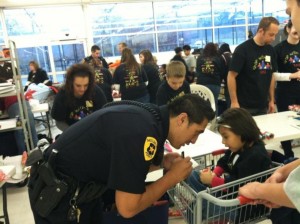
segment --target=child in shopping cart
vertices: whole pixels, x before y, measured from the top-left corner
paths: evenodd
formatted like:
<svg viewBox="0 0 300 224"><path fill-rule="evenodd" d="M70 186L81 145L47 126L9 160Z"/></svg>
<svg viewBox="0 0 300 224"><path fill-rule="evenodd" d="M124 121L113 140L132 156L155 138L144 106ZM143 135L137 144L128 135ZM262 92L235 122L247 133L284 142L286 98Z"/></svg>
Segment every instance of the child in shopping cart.
<svg viewBox="0 0 300 224"><path fill-rule="evenodd" d="M260 131L250 113L244 109L240 108L230 108L223 113L218 120L218 130L222 137L222 142L230 149L225 152L224 156L219 159L216 166L213 170L209 168L202 170L203 171L194 170L186 182L197 192L204 190L208 187L214 187L261 172L271 168L271 160L260 137Z"/></svg>

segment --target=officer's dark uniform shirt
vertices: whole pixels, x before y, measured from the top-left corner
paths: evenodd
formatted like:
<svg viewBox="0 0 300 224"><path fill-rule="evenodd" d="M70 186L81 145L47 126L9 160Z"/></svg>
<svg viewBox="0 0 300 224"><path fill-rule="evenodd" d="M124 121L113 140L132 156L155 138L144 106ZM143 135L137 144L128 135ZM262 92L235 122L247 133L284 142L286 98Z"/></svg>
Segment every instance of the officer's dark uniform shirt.
<svg viewBox="0 0 300 224"><path fill-rule="evenodd" d="M131 71L127 69L125 64L120 64L116 69L114 73L113 79L113 83L115 84L119 84L120 86L121 99L124 100L135 100L143 97L147 95L148 94L148 90L146 84L144 83L148 81L148 79L145 70L141 67L142 68L138 71Z"/></svg>
<svg viewBox="0 0 300 224"><path fill-rule="evenodd" d="M156 97L157 91L161 83L160 77L159 76L159 72L157 68L152 64L145 64L142 66L146 73L148 78L148 83L147 88L149 92L150 98L150 103L156 103Z"/></svg>
<svg viewBox="0 0 300 224"><path fill-rule="evenodd" d="M164 105L169 103L176 99L178 97L182 96L186 94L190 94L191 92L189 83L186 81L184 81L182 86L177 90L173 90L168 84L166 80L164 80L160 86L157 92L156 101L157 101L157 105Z"/></svg>
<svg viewBox="0 0 300 224"><path fill-rule="evenodd" d="M283 73L293 73L297 72L300 67L300 42L296 45L290 44L285 40L274 47L277 57L278 68L278 72ZM289 81L278 81L277 84L277 89L279 89L284 91L290 95L295 95L295 96L299 95L300 91L300 82L296 79L292 79Z"/></svg>
<svg viewBox="0 0 300 224"><path fill-rule="evenodd" d="M107 102L104 94L100 87L96 86L95 85L94 94L92 100L88 100L84 97L80 98L75 98L75 101L73 106L69 106L67 103L67 98L66 93L64 89L60 90L58 94L56 95L51 113L51 115L55 120L62 121L66 122L69 126L80 120L84 118L88 115L101 108Z"/></svg>
<svg viewBox="0 0 300 224"><path fill-rule="evenodd" d="M97 58L101 61L103 67L107 69L109 68L109 66L105 59L101 56ZM87 56L89 57L84 58L85 63L89 63L88 64L92 63L93 59L93 57L91 56Z"/></svg>
<svg viewBox="0 0 300 224"><path fill-rule="evenodd" d="M57 149L58 153L56 161L56 166L57 170L84 183L92 181L106 185L110 189L118 190L131 193L140 194L145 191L145 180L151 164L157 165L161 164L164 152L163 146L168 134L169 124L169 115L166 107L159 108L153 105L161 116L162 122L159 123L151 113L144 109L137 106L129 105L114 105L97 111L92 114L80 122L78 122L66 130L50 148L47 152L49 153L52 149Z"/></svg>
<svg viewBox="0 0 300 224"><path fill-rule="evenodd" d="M34 74L31 70L28 75L28 80L29 82L37 84L42 83L46 80L48 80L48 77L46 71L40 68L39 68Z"/></svg>
<svg viewBox="0 0 300 224"><path fill-rule="evenodd" d="M221 84L221 75L223 68L224 70L224 65L220 57L210 57L212 58L204 57L199 57L197 60L196 72L198 73L197 84L206 85L216 85L220 86Z"/></svg>
<svg viewBox="0 0 300 224"><path fill-rule="evenodd" d="M269 96L269 90L273 72L277 71L276 55L274 50L271 45L259 46L255 43L253 39L249 39L243 43L238 46L234 51L229 70L239 73L236 78L237 88L237 96L240 106L245 108L252 109L252 108L259 109L263 109L267 108Z"/></svg>

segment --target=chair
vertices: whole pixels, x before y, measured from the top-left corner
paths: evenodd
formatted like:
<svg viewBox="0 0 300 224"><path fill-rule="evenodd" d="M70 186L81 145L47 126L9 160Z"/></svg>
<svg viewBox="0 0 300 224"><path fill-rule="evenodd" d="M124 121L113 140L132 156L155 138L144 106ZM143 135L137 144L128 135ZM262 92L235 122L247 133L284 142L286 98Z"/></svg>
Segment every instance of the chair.
<svg viewBox="0 0 300 224"><path fill-rule="evenodd" d="M216 111L214 96L210 89L205 86L197 84L192 84L190 85L191 93L193 94L197 94L204 99L210 102L211 106L214 111ZM209 128L211 131L215 131L216 127L216 115L215 117L211 122L211 124Z"/></svg>

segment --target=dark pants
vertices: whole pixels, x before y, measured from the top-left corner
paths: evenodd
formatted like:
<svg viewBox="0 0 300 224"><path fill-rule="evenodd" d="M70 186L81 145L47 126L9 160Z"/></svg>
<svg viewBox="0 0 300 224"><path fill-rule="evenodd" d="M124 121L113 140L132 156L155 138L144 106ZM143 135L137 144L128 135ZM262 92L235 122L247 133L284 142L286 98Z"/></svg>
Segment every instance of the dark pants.
<svg viewBox="0 0 300 224"><path fill-rule="evenodd" d="M285 89L279 88L277 88L276 91L276 99L278 112L280 112L287 111L289 105L298 104L300 104L300 95L298 94L292 94L288 93ZM294 153L292 150L291 140L287 140L289 141L282 141L281 144L284 151L285 156L289 158L290 157L294 157Z"/></svg>
<svg viewBox="0 0 300 224"><path fill-rule="evenodd" d="M300 224L300 213L295 209L284 207L283 207L276 209L272 209L271 213L270 218L271 219L273 224Z"/></svg>
<svg viewBox="0 0 300 224"><path fill-rule="evenodd" d="M253 116L263 115L267 114L268 110L268 108L259 108L261 109L257 108L259 109L254 108L250 108L242 107L245 109Z"/></svg>

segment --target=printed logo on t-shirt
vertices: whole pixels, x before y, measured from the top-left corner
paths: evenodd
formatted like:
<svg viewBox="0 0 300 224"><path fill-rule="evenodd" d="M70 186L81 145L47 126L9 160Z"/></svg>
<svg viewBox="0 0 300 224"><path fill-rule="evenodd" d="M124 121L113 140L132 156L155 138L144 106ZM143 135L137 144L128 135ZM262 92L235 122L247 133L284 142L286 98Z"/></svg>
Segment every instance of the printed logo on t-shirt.
<svg viewBox="0 0 300 224"><path fill-rule="evenodd" d="M95 69L95 82L98 84L103 84L104 82L104 78L103 74L100 69Z"/></svg>
<svg viewBox="0 0 300 224"><path fill-rule="evenodd" d="M92 107L93 107L93 101L89 100L86 101L86 106L87 108Z"/></svg>
<svg viewBox="0 0 300 224"><path fill-rule="evenodd" d="M291 52L290 54L286 55L284 60L284 64L289 64L296 68L300 68L300 63L299 52L295 51Z"/></svg>
<svg viewBox="0 0 300 224"><path fill-rule="evenodd" d="M258 70L260 71L258 72L262 75L266 74L268 70L272 69L271 61L271 57L268 55L263 55L261 56L257 59L255 61L253 67L253 71Z"/></svg>
<svg viewBox="0 0 300 224"><path fill-rule="evenodd" d="M168 103L169 103L182 96L186 94L184 93L186 92L182 91L174 97L169 100Z"/></svg>
<svg viewBox="0 0 300 224"><path fill-rule="evenodd" d="M215 67L213 63L214 62L210 60L206 60L202 66L201 67L201 72L204 74L213 74L215 69L214 67Z"/></svg>
<svg viewBox="0 0 300 224"><path fill-rule="evenodd" d="M125 85L126 89L134 87L138 87L139 85L139 77L136 73L135 71L128 71L127 69L127 74L124 79L125 79Z"/></svg>
<svg viewBox="0 0 300 224"><path fill-rule="evenodd" d="M151 137L147 137L144 144L144 155L145 161L148 161L154 158L157 148L157 140L155 138Z"/></svg>
<svg viewBox="0 0 300 224"><path fill-rule="evenodd" d="M70 113L69 117L71 120L78 121L82 119L88 115L92 113L91 107L90 107L81 106L77 108L72 112ZM86 103L88 102L87 100Z"/></svg>

